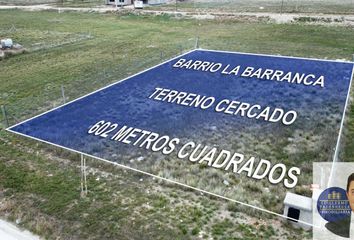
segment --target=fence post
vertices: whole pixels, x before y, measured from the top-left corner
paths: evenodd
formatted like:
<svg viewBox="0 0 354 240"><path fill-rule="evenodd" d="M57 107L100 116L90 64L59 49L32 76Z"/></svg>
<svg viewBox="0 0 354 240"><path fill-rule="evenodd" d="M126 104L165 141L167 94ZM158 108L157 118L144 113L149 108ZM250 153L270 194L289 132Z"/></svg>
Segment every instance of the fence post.
<svg viewBox="0 0 354 240"><path fill-rule="evenodd" d="M85 197L87 194L87 186L86 169L86 159L82 153L81 156L81 167L80 165L81 173L81 197Z"/></svg>
<svg viewBox="0 0 354 240"><path fill-rule="evenodd" d="M295 11L298 12L298 0L296 0Z"/></svg>
<svg viewBox="0 0 354 240"><path fill-rule="evenodd" d="M84 156L84 182L85 190L85 194L86 196L88 192L87 187L87 180L86 165L86 159Z"/></svg>
<svg viewBox="0 0 354 240"><path fill-rule="evenodd" d="M9 127L9 123L5 107L4 105L1 105L2 114L4 118L6 128Z"/></svg>
<svg viewBox="0 0 354 240"><path fill-rule="evenodd" d="M199 47L199 36L196 37L195 45L195 49L198 49Z"/></svg>
<svg viewBox="0 0 354 240"><path fill-rule="evenodd" d="M61 92L64 104L66 103L65 90L63 85L61 85Z"/></svg>
<svg viewBox="0 0 354 240"><path fill-rule="evenodd" d="M282 0L281 5L280 13L281 13L282 15L283 11L284 0Z"/></svg>

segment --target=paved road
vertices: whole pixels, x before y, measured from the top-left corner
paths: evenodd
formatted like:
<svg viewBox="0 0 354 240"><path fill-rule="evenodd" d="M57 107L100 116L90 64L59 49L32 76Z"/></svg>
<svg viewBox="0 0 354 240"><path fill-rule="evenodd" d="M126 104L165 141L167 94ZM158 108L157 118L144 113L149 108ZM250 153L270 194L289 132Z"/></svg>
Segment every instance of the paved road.
<svg viewBox="0 0 354 240"><path fill-rule="evenodd" d="M11 223L4 221L0 219L0 239L3 240L37 240L41 239L39 237L34 235L26 230L24 231L20 229L15 225Z"/></svg>

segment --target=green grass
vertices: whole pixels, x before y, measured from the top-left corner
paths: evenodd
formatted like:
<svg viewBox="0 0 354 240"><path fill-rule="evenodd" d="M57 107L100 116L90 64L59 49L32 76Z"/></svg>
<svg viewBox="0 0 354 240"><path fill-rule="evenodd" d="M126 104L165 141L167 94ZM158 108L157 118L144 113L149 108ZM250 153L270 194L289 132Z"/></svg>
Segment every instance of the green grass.
<svg viewBox="0 0 354 240"><path fill-rule="evenodd" d="M53 3L57 1L55 0L0 0L0 4L9 5L31 5L36 4Z"/></svg>
<svg viewBox="0 0 354 240"><path fill-rule="evenodd" d="M59 6L74 7L90 7L100 5L102 5L106 2L103 0L0 0L0 4L11 5L27 5L46 4L50 4Z"/></svg>
<svg viewBox="0 0 354 240"><path fill-rule="evenodd" d="M166 59L193 48L197 35L201 48L334 59L350 59L354 50L354 30L348 27L293 24L272 24L259 22L249 23L229 20L207 21L175 19L165 15L156 17L146 16L82 13L0 11L0 34L24 45L29 51L25 54L10 57L0 62L0 105L6 105L12 125L18 119L26 119L62 103L60 85L65 87L67 98L71 100L158 63ZM269 227L277 220L266 214L262 214L245 207L230 205L228 210L225 202L210 198L206 198L174 186L163 185L163 190L159 189L160 185L150 178L115 168L111 165L90 161L89 166L112 173L116 176L103 177L98 173L89 173L89 194L87 198L80 198L78 160L77 155L7 133L0 130L0 194L7 207L0 209L0 214L12 219L22 218L22 225L47 238L59 237L63 239L70 237L82 238L155 239L189 239L202 234L222 239L250 239L260 237L282 239L279 230ZM347 161L353 161L354 111L352 107L348 115L344 153ZM227 211L251 219L268 219L269 225L259 228L239 222L239 216L225 221L223 215ZM290 239L300 239L312 237L306 232L298 232L279 223ZM281 209L281 201L265 203ZM249 186L256 193L263 185ZM306 159L311 158L312 152L302 155ZM5 22L11 18L11 26Z"/></svg>
<svg viewBox="0 0 354 240"><path fill-rule="evenodd" d="M251 0L247 1L241 0L221 0L217 1L209 0L188 0L184 1L179 1L168 4L155 6L150 6L146 9L163 10L168 10L173 11L177 9L179 11L198 11L203 12L207 11L212 12L250 12L293 13L315 13L338 14L350 14L354 13L354 3L350 0L273 0Z"/></svg>
<svg viewBox="0 0 354 240"><path fill-rule="evenodd" d="M324 26L301 25L297 24L289 25L279 25L260 23L221 22L184 20L173 20L166 16L155 17L140 17L129 15L124 16L70 13L60 14L49 12L34 13L24 12L13 17L14 11L2 11L0 18L0 32L6 37L13 37L14 41L21 43L32 52L24 55L12 57L0 63L1 69L0 84L0 105L6 105L10 114L19 119L33 115L38 111L42 111L60 103L60 86L65 85L66 93L70 100L160 62L162 57L167 58L193 48L197 34L200 39L200 46L206 48L312 57L327 58L343 58L350 59L354 48L354 44L350 41L354 34L349 28L341 27L332 28ZM8 25L5 20L12 17L12 26Z"/></svg>
<svg viewBox="0 0 354 240"><path fill-rule="evenodd" d="M11 217L15 219L20 218L22 226L29 228L36 233L48 238L52 238L54 233L64 239L75 236L81 239L110 239L114 238L123 239L129 238L138 239L145 235L146 239L167 238L172 235L179 239L185 239L184 234L177 229L170 229L169 222L164 221L171 215L171 210L160 211L160 207L172 205L155 193L146 194L145 190L150 188L148 183L128 182L132 180L131 174L119 170L115 173L120 177L98 180L92 175L88 175L89 197L80 199L79 182L79 173L74 164L64 165L59 168L57 163L34 153L28 153L29 148L38 151L44 146L34 147L28 140L20 143L15 139L0 131L1 139L6 138L10 141L6 143L2 141L0 147L2 154L0 158L0 192L4 194L3 202L16 200L16 205L11 209L12 213ZM54 223L66 230L61 232L52 225L42 225L36 228L39 215L56 219ZM178 220L186 217L187 212L178 212L173 214ZM149 203L154 207L151 211L142 205ZM155 229L155 223L161 224L161 229ZM5 214L3 206L0 210L0 215ZM18 149L21 144L22 151ZM35 210L41 214L34 213ZM32 214L37 214L36 218Z"/></svg>
<svg viewBox="0 0 354 240"><path fill-rule="evenodd" d="M351 0L276 0L251 0L247 1L241 0L220 0L216 1L212 0L177 0L166 4L145 6L145 9L152 10L184 11L201 12L209 11L210 12L251 12L302 13L314 13L337 14L354 14L354 2ZM0 4L11 5L24 5L47 4L60 7L98 7L106 5L104 0L0 0Z"/></svg>
<svg viewBox="0 0 354 240"><path fill-rule="evenodd" d="M354 104L350 104L347 114L347 121L345 125L346 127L344 130L344 141L341 142L345 143L342 146L343 153L340 158L344 161L349 162L354 162L354 114Z"/></svg>

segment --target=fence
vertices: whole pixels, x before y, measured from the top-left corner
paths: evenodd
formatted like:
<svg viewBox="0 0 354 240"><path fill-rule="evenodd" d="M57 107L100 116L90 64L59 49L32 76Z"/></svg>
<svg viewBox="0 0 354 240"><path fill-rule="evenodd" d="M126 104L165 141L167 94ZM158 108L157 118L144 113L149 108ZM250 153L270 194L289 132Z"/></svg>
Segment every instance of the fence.
<svg viewBox="0 0 354 240"><path fill-rule="evenodd" d="M0 94L0 128L8 127L30 117L34 116L70 101L107 85L118 81L155 65L176 56L188 51L198 46L198 39L194 38L174 45L165 44L162 46L150 46L151 50L143 57L127 52L115 50L109 51L105 60L97 60L93 59L94 64L94 69L90 69L90 73L82 74L80 78L70 82L54 83L50 82L31 97L21 100L17 100L16 104L11 104L7 96L12 95L6 92L2 97ZM147 46L140 46L145 48Z"/></svg>

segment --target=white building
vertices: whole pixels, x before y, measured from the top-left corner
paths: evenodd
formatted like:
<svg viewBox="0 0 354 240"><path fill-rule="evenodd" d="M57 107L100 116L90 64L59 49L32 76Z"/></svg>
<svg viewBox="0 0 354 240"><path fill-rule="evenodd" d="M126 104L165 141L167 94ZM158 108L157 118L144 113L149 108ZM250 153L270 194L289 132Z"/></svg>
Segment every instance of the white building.
<svg viewBox="0 0 354 240"><path fill-rule="evenodd" d="M113 5L122 6L129 5L133 4L133 0L105 0L107 5Z"/></svg>
<svg viewBox="0 0 354 240"><path fill-rule="evenodd" d="M107 5L113 5L122 6L134 4L134 0L105 0ZM143 4L152 5L154 5L163 4L168 2L168 0L142 0Z"/></svg>

